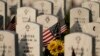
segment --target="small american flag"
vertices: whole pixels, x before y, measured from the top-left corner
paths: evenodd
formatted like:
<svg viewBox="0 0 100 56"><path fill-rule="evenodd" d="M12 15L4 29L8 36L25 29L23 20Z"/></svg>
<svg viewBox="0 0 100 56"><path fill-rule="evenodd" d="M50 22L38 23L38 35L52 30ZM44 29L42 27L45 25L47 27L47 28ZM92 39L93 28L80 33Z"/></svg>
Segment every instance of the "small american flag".
<svg viewBox="0 0 100 56"><path fill-rule="evenodd" d="M56 24L50 28L43 31L43 40L44 46L47 46L50 42L52 40L56 39L56 37L60 37L60 36L62 33L66 32L67 29L66 24L60 24L58 23Z"/></svg>
<svg viewBox="0 0 100 56"><path fill-rule="evenodd" d="M43 40L44 46L47 46L50 42L52 40L56 39L56 38L58 34L59 28L58 24L59 25L58 23L49 28L44 30L43 33Z"/></svg>
<svg viewBox="0 0 100 56"><path fill-rule="evenodd" d="M67 28L67 26L66 25L62 25L60 29L60 33L62 33L66 32Z"/></svg>
<svg viewBox="0 0 100 56"><path fill-rule="evenodd" d="M63 19L61 20L60 21L60 32L61 34L67 31L67 27L65 23L65 20Z"/></svg>
<svg viewBox="0 0 100 56"><path fill-rule="evenodd" d="M48 46L46 45L49 44L50 41L56 38L54 36L50 29L46 29L48 30L43 31L43 40L44 46Z"/></svg>
<svg viewBox="0 0 100 56"><path fill-rule="evenodd" d="M16 20L15 17L14 17L9 24L7 28L7 30L15 31L16 24Z"/></svg>

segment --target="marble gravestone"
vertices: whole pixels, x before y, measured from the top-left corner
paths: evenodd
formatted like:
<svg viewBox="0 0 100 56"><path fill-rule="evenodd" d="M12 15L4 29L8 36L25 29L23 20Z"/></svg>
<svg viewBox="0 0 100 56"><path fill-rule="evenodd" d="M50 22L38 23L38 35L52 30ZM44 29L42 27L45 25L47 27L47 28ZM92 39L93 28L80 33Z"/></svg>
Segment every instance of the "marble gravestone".
<svg viewBox="0 0 100 56"><path fill-rule="evenodd" d="M0 29L4 28L2 29L5 30L5 25L6 27L5 20L5 3L2 1L0 1Z"/></svg>
<svg viewBox="0 0 100 56"><path fill-rule="evenodd" d="M100 2L100 0L90 0L93 1Z"/></svg>
<svg viewBox="0 0 100 56"><path fill-rule="evenodd" d="M65 47L64 45L64 49L65 51L64 52L65 56L92 56L92 37L89 36L85 34L81 33L72 33L70 34L65 36L64 43Z"/></svg>
<svg viewBox="0 0 100 56"><path fill-rule="evenodd" d="M25 22L35 22L36 20L36 10L32 8L28 7L20 7L22 8L18 8L17 11L17 24L21 24Z"/></svg>
<svg viewBox="0 0 100 56"><path fill-rule="evenodd" d="M25 7L23 6L28 7L32 7L33 9L33 6L34 2L38 1L42 1L40 0L22 0L21 4L22 2L22 5L20 6Z"/></svg>
<svg viewBox="0 0 100 56"><path fill-rule="evenodd" d="M76 7L78 8L74 8L70 10L70 32L82 32L82 25L86 24L84 23L89 23L90 19L89 21L89 10L85 9L86 8Z"/></svg>
<svg viewBox="0 0 100 56"><path fill-rule="evenodd" d="M65 0L66 5L65 3L66 11L66 13L69 13L70 9L73 8L77 7L81 7L81 5L83 2L92 1L90 0Z"/></svg>
<svg viewBox="0 0 100 56"><path fill-rule="evenodd" d="M82 28L83 28L83 32L88 34L92 36L93 38L94 36L95 41L95 45L92 46L95 46L95 53L96 55L94 56L100 56L100 23L87 23L89 24L85 24Z"/></svg>
<svg viewBox="0 0 100 56"><path fill-rule="evenodd" d="M82 3L82 7L84 7L90 10L91 10L92 16L92 22L96 22L97 21L97 17L98 19L100 15L100 9L99 11L100 7L100 4L96 2L92 1L90 1Z"/></svg>
<svg viewBox="0 0 100 56"><path fill-rule="evenodd" d="M33 4L33 0L22 0L22 6L29 6L29 7L33 5L32 2Z"/></svg>
<svg viewBox="0 0 100 56"><path fill-rule="evenodd" d="M52 3L44 0L42 1L38 1L34 2L34 8L38 10L38 15L47 14L52 14Z"/></svg>
<svg viewBox="0 0 100 56"><path fill-rule="evenodd" d="M45 30L53 26L58 23L58 18L52 15L42 15L37 17L37 21L36 22L42 25L43 25L43 30Z"/></svg>
<svg viewBox="0 0 100 56"><path fill-rule="evenodd" d="M18 32L18 37L19 41L18 39L19 45L19 56L41 56L42 54L41 50L42 52L42 47L41 49L42 45L41 32L41 30L40 25L39 25L35 23L27 22L20 25L17 25L16 30L17 34Z"/></svg>
<svg viewBox="0 0 100 56"><path fill-rule="evenodd" d="M0 31L0 56L15 56L16 55L15 52L15 34L11 32L7 31Z"/></svg>
<svg viewBox="0 0 100 56"><path fill-rule="evenodd" d="M64 14L64 0L46 0L52 2L53 4L53 8L54 12L53 10L53 15L57 16L59 18L64 19L65 15Z"/></svg>

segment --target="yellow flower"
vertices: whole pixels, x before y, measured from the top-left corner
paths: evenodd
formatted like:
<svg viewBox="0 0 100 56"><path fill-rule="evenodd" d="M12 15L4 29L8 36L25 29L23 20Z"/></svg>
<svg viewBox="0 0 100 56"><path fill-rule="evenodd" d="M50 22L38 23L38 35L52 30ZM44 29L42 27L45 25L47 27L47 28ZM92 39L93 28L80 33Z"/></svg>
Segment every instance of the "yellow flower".
<svg viewBox="0 0 100 56"><path fill-rule="evenodd" d="M49 42L47 49L48 47L48 49L53 56L59 56L57 55L64 52L64 45L63 41L59 40L52 40L51 42L50 40L50 44Z"/></svg>
<svg viewBox="0 0 100 56"><path fill-rule="evenodd" d="M57 42L54 40L50 41L50 44L48 44L48 48L47 46L48 50L50 50L55 49L57 46Z"/></svg>
<svg viewBox="0 0 100 56"><path fill-rule="evenodd" d="M57 49L59 53L63 53L64 51L64 45L63 41L59 40L57 40L57 45L58 43L57 48Z"/></svg>
<svg viewBox="0 0 100 56"><path fill-rule="evenodd" d="M59 44L57 48L57 49L59 53L63 53L64 51L64 45L63 44Z"/></svg>
<svg viewBox="0 0 100 56"><path fill-rule="evenodd" d="M58 52L56 48L54 49L53 49L50 51L51 55L56 56L58 56Z"/></svg>

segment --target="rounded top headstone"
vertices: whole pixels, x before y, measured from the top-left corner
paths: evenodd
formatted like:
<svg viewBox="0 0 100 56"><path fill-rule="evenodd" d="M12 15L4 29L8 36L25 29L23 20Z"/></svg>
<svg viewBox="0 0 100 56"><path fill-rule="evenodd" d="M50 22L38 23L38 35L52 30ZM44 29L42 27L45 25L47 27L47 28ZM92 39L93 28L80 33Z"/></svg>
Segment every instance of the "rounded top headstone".
<svg viewBox="0 0 100 56"><path fill-rule="evenodd" d="M47 29L58 23L58 18L52 15L40 15L42 16L38 16L37 19L37 23L41 24L42 26L43 24L43 29Z"/></svg>
<svg viewBox="0 0 100 56"><path fill-rule="evenodd" d="M90 1L82 3L82 7L84 7L90 10L92 14L92 21L95 22L96 22L97 18L98 18L100 13L98 12L100 12L99 7L100 7L99 3L93 1Z"/></svg>
<svg viewBox="0 0 100 56"><path fill-rule="evenodd" d="M65 56L73 56L73 55L79 56L83 55L84 56L92 56L92 37L88 35L81 33L72 33L70 34L65 36L64 42L65 50ZM74 51L74 54L73 53Z"/></svg>
<svg viewBox="0 0 100 56"><path fill-rule="evenodd" d="M85 8L79 7L75 7L77 8L74 8L70 10L70 14L72 14L73 16L73 13L75 17L76 16L77 18L77 14L79 16L80 15L85 16L83 15L89 14L89 10Z"/></svg>
<svg viewBox="0 0 100 56"><path fill-rule="evenodd" d="M36 18L36 10L30 7L20 7L22 8L18 8L17 11L17 24L28 22L35 22Z"/></svg>
<svg viewBox="0 0 100 56"><path fill-rule="evenodd" d="M99 34L100 32L100 23L99 23L93 22L95 23L88 23L82 26L83 30L83 32L93 34Z"/></svg>
<svg viewBox="0 0 100 56"><path fill-rule="evenodd" d="M77 7L70 10L70 32L82 32L82 25L86 24L84 23L89 23L90 21L89 10L85 8L79 7Z"/></svg>
<svg viewBox="0 0 100 56"><path fill-rule="evenodd" d="M33 7L34 5L34 8L38 10L38 15L45 14L52 14L52 3L48 1L42 0L43 1L38 1L34 2Z"/></svg>
<svg viewBox="0 0 100 56"><path fill-rule="evenodd" d="M65 43L67 39L72 39L72 40L78 37L79 37L85 40L86 39L91 39L91 37L90 36L83 33L77 33L79 32L75 33L72 33L65 36ZM72 41L71 40L71 42L72 42Z"/></svg>
<svg viewBox="0 0 100 56"><path fill-rule="evenodd" d="M36 30L34 29L38 30L37 29L39 30L40 26L39 24L31 22L27 22L16 26L16 29L17 33L20 32L25 32L23 33L28 32L29 32L33 30L33 29Z"/></svg>

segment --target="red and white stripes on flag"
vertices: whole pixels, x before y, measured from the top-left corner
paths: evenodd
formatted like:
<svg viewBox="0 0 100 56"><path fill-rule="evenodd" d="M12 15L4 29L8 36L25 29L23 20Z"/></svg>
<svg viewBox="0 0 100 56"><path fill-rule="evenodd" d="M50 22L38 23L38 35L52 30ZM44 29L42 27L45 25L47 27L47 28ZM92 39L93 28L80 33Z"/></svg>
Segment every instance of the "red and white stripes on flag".
<svg viewBox="0 0 100 56"><path fill-rule="evenodd" d="M50 29L46 29L48 30L43 31L43 40L44 46L48 46L46 45L49 44L50 41L56 38L53 36L53 34Z"/></svg>
<svg viewBox="0 0 100 56"><path fill-rule="evenodd" d="M44 46L47 46L51 40L54 40L56 36L53 35L58 34L56 33L58 32L54 33L50 31L52 30L48 29L44 31L43 32L43 40ZM60 32L61 34L67 31L67 28L65 24L60 27Z"/></svg>
<svg viewBox="0 0 100 56"><path fill-rule="evenodd" d="M66 25L62 25L60 29L60 33L64 33L67 29Z"/></svg>

